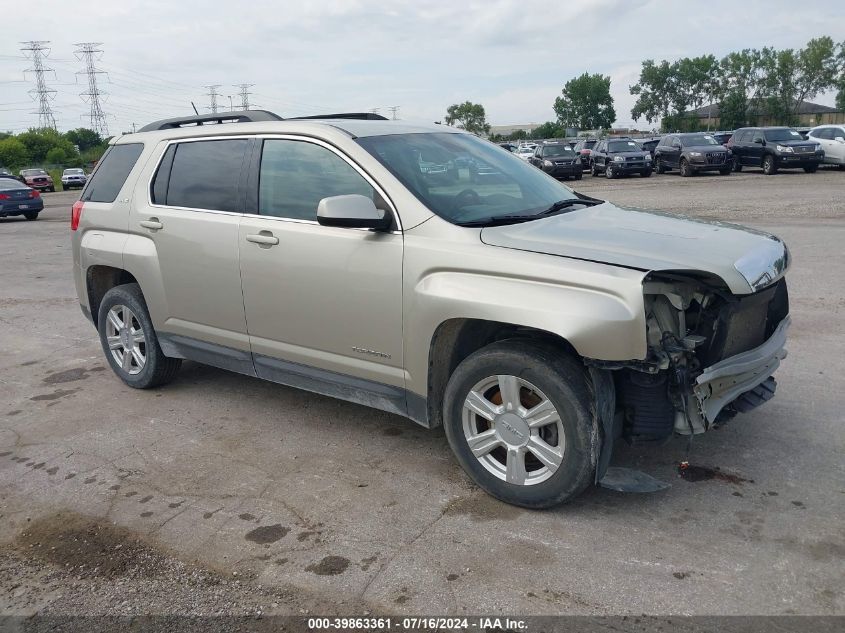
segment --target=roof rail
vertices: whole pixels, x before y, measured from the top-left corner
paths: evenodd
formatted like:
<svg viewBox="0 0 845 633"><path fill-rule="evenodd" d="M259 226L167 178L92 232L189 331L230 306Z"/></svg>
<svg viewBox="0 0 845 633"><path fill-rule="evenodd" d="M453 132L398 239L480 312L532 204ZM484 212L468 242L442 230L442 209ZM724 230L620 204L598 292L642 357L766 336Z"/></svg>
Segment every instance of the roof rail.
<svg viewBox="0 0 845 633"><path fill-rule="evenodd" d="M146 125L137 131L144 132L179 128L190 126L197 126L212 123L220 124L225 123L257 122L264 121L279 121L284 119L272 112L264 110L249 110L245 111L235 111L212 114L181 117L160 120Z"/></svg>
<svg viewBox="0 0 845 633"><path fill-rule="evenodd" d="M372 112L367 112L363 113L346 113L326 114L306 116L296 117L292 117L292 119L300 120L317 119L345 119L368 120L388 120L386 117Z"/></svg>

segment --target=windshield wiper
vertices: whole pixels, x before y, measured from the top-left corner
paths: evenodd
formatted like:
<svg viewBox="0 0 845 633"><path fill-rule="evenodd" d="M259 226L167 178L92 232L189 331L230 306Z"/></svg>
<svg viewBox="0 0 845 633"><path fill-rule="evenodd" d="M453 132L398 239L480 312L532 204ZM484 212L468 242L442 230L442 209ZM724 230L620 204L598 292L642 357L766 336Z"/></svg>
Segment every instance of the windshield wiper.
<svg viewBox="0 0 845 633"><path fill-rule="evenodd" d="M602 201L593 199L572 198L556 202L549 207L537 213L531 214L518 214L497 216L493 216L483 219L455 223L461 226L469 227L482 226L492 226L525 222L533 220L562 212L563 210L576 205L591 206L602 204Z"/></svg>

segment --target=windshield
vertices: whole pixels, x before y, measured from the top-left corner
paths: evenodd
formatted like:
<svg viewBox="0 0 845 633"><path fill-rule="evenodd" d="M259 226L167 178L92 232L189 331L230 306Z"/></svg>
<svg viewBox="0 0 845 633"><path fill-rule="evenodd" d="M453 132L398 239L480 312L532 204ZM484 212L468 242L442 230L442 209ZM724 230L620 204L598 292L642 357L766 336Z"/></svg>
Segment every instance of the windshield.
<svg viewBox="0 0 845 633"><path fill-rule="evenodd" d="M68 169L64 170L64 174L67 175L81 175L84 173L82 169L75 168L77 169Z"/></svg>
<svg viewBox="0 0 845 633"><path fill-rule="evenodd" d="M575 153L569 146L565 145L547 145L544 150L544 156L548 157L563 156L573 156Z"/></svg>
<svg viewBox="0 0 845 633"><path fill-rule="evenodd" d="M383 135L360 138L356 141L387 168L424 204L436 214L453 223L471 222L500 216L529 215L539 212L562 200L578 199L573 192L540 170L499 147L469 134L441 133ZM439 155L448 168L443 173L427 173L421 169L417 155Z"/></svg>
<svg viewBox="0 0 845 633"><path fill-rule="evenodd" d="M780 141L798 141L803 140L803 138L798 131L785 128L780 129L768 130L764 132L766 140L775 142Z"/></svg>
<svg viewBox="0 0 845 633"><path fill-rule="evenodd" d="M22 170L21 174L25 176L33 176L46 174L47 173L43 170L39 169L31 169L27 170Z"/></svg>
<svg viewBox="0 0 845 633"><path fill-rule="evenodd" d="M608 152L622 152L641 151L640 146L635 142L630 140L628 141L612 141L608 142Z"/></svg>
<svg viewBox="0 0 845 633"><path fill-rule="evenodd" d="M681 138L682 144L686 147L713 145L719 145L720 143L715 139L713 135L705 134L693 134L695 135L683 136Z"/></svg>

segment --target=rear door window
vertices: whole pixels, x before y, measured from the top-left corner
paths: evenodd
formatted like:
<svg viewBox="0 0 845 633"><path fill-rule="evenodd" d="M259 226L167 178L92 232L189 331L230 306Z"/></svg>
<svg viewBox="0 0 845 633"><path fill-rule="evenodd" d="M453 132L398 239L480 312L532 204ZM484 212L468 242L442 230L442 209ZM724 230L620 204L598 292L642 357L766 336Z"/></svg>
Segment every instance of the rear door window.
<svg viewBox="0 0 845 633"><path fill-rule="evenodd" d="M161 172L162 164L153 186L153 194L158 204L196 209L236 212L243 211L239 186L240 177L246 151L249 144L249 139L222 140L187 142L179 143L173 153L165 201L160 200L163 187L158 182L159 175L164 176Z"/></svg>
<svg viewBox="0 0 845 633"><path fill-rule="evenodd" d="M81 196L82 201L110 203L114 202L128 176L132 170L144 148L142 143L127 144L111 146L100 160Z"/></svg>

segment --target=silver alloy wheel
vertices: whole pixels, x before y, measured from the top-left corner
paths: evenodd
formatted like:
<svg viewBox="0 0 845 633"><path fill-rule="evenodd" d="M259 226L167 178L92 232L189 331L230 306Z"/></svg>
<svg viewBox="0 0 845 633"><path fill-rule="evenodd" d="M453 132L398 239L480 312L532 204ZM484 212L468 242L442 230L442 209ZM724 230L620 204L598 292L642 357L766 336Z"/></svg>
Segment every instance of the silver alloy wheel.
<svg viewBox="0 0 845 633"><path fill-rule="evenodd" d="M465 399L462 415L463 431L469 448L486 470L501 480L516 485L533 485L543 482L553 475L563 462L565 450L565 434L560 416L555 406L535 385L524 379L510 375L489 376L478 382L470 391Z"/></svg>
<svg viewBox="0 0 845 633"><path fill-rule="evenodd" d="M120 366L123 371L130 375L136 375L142 371L146 362L146 339L139 320L129 307L122 305L115 305L108 311L106 326L106 338L109 350L113 358Z"/></svg>

